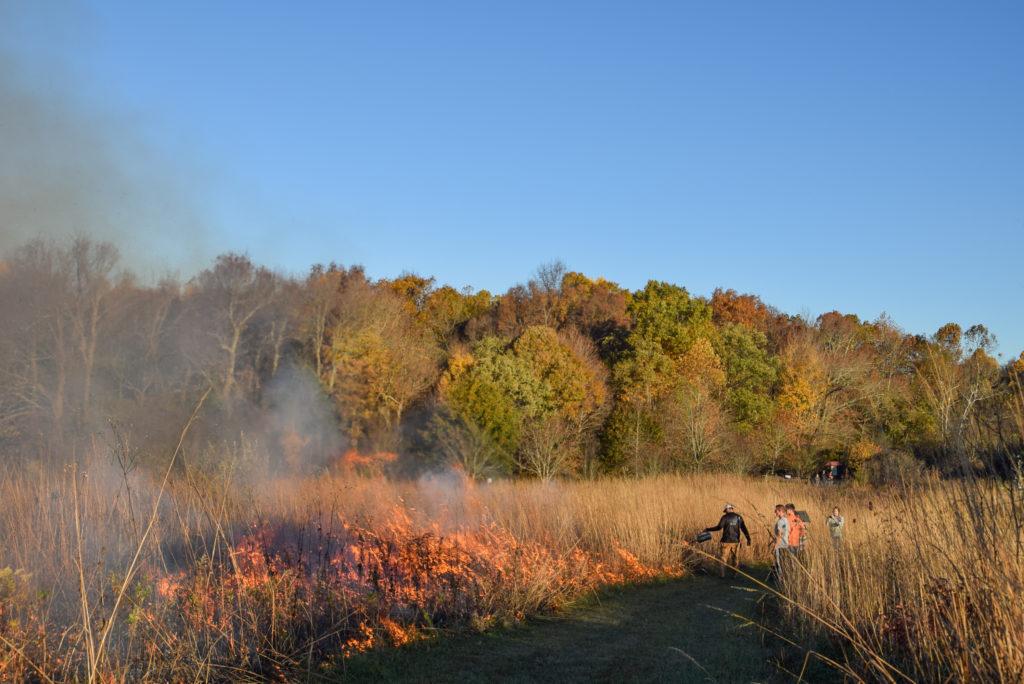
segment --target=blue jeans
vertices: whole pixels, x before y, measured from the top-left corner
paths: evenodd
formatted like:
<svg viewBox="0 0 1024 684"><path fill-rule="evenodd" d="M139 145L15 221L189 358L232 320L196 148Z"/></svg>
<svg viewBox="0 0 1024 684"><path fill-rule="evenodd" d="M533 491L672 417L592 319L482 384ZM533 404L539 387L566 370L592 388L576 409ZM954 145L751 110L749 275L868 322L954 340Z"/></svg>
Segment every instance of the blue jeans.
<svg viewBox="0 0 1024 684"><path fill-rule="evenodd" d="M775 559L773 568L777 578L782 578L782 567L785 561L783 559L789 555L789 551L788 547L776 547L774 550L774 555Z"/></svg>

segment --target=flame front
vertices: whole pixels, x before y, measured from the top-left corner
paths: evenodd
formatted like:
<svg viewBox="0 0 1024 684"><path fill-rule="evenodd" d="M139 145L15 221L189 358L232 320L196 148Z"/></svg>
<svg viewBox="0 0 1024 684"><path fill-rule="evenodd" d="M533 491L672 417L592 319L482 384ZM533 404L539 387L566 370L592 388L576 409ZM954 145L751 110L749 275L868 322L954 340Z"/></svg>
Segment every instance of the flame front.
<svg viewBox="0 0 1024 684"><path fill-rule="evenodd" d="M272 640L277 632L311 629L333 621L333 656L345 658L381 644L400 646L420 638L433 628L486 628L494 624L523 619L526 615L559 608L572 599L601 587L682 574L683 566L647 566L626 549L615 546L615 562L601 561L597 554L576 546L560 550L536 541L520 539L496 523L485 523L444 533L436 522L417 528L404 507L396 506L381 524L372 526L338 518L338 534L325 532L320 524L301 533L283 526L256 525L229 549L225 562L198 565L188 574L169 574L157 578L157 594L173 604L189 628L231 634L238 631L239 605L255 620L271 622L263 628Z"/></svg>

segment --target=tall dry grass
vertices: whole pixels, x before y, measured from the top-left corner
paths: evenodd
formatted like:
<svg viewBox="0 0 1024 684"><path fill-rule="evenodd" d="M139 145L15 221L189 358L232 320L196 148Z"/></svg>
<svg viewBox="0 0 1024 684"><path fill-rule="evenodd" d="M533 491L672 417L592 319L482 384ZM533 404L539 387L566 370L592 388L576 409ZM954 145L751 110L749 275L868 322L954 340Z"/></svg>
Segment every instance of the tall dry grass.
<svg viewBox="0 0 1024 684"><path fill-rule="evenodd" d="M783 609L803 643L828 642L843 655L843 664L855 677L876 681L1024 682L1024 475L1021 448L1024 438L1024 394L1017 378L1012 388L1010 424L999 426L995 470L1004 472L1004 479L972 477L947 481L931 478L880 491L850 489L837 501L851 524L843 544L816 543L780 586ZM964 457L964 471L986 466Z"/></svg>
<svg viewBox="0 0 1024 684"><path fill-rule="evenodd" d="M55 471L39 467L5 468L0 480L0 677L66 680L218 679L263 678L332 666L346 654L382 643L400 643L443 628L482 627L558 606L604 584L640 580L684 571L679 540L706 522L684 492L709 489L707 482L662 480L636 483L567 484L498 483L480 486L453 474L405 482L335 476L254 482L228 470L213 475L182 466L166 486L98 459L88 465Z"/></svg>
<svg viewBox="0 0 1024 684"><path fill-rule="evenodd" d="M769 627L831 651L852 679L1018 681L1024 668L1024 571L1011 501L999 484L929 482L885 492L718 475L667 476L638 480L473 483L452 473L403 482L343 476L251 482L238 472L203 473L184 466L177 470L158 505L159 483L98 460L85 469L7 468L0 479L0 678L116 681L317 677L329 668L343 668L346 654L384 644L398 644L446 629L480 628L559 606L602 585L683 574L703 559L681 543L717 520L726 500L745 515L755 540L742 559L763 566L752 573L761 580L770 557L772 505L793 500L812 515L811 540L802 568L780 586L780 622ZM848 519L844 546L836 551L828 541L823 519L836 504ZM155 509L155 525L146 537L147 520Z"/></svg>
<svg viewBox="0 0 1024 684"><path fill-rule="evenodd" d="M1013 485L984 482L934 480L884 492L851 492L839 501L849 522L845 541L838 547L826 542L823 534L786 576L780 591L796 603L782 605L801 643L830 642L844 657L853 672L872 681L937 681L1024 682L1024 561L1019 510L1015 512Z"/></svg>

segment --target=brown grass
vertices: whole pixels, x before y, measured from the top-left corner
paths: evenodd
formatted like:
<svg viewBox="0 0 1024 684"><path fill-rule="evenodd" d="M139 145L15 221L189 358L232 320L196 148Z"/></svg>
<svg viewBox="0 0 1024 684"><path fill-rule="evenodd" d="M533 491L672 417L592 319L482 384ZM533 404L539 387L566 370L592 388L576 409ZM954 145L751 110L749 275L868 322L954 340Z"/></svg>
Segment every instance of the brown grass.
<svg viewBox="0 0 1024 684"><path fill-rule="evenodd" d="M850 532L839 550L821 542L808 554L802 567L788 577L783 590L799 604L786 610L800 626L803 643L809 635L827 639L844 649L854 670L869 678L884 681L961 681L1024 682L1024 550L1021 546L1020 494L1011 487L989 482L942 482L933 480L913 487L884 492L855 492L842 498ZM822 620L811 619L809 611Z"/></svg>
<svg viewBox="0 0 1024 684"><path fill-rule="evenodd" d="M1019 681L1024 668L1024 568L1010 491L996 484L930 482L911 488L884 492L715 475L552 483L504 481L478 485L452 474L408 482L338 476L247 484L229 470L213 476L182 467L157 507L159 484L95 463L88 469L19 468L0 473L0 586L0 678L115 681L315 677L353 652L383 644L401 644L444 629L481 628L559 606L602 585L683 573L698 560L681 542L717 520L723 503L731 500L744 513L756 541L743 560L768 563L771 506L793 500L812 514L811 542L802 573L792 573L781 591L777 629L797 642L834 650L854 679ZM828 542L823 520L833 505L841 506L848 522L845 546L836 552ZM149 537L144 532L153 506L159 512Z"/></svg>

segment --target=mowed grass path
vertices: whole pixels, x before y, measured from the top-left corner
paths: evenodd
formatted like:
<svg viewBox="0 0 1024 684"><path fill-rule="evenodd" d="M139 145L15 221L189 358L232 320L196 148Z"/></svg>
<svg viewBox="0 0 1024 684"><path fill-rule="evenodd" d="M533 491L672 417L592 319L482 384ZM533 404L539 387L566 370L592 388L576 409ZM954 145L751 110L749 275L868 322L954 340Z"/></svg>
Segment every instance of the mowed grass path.
<svg viewBox="0 0 1024 684"><path fill-rule="evenodd" d="M612 590L592 598L556 616L531 619L523 625L476 634L441 638L400 649L376 652L351 659L342 678L346 681L465 682L573 682L596 681L619 682L651 681L670 682L784 682L772 664L771 648L763 644L760 630L729 613L758 618L760 593L742 578L726 579L698 574L680 580Z"/></svg>

